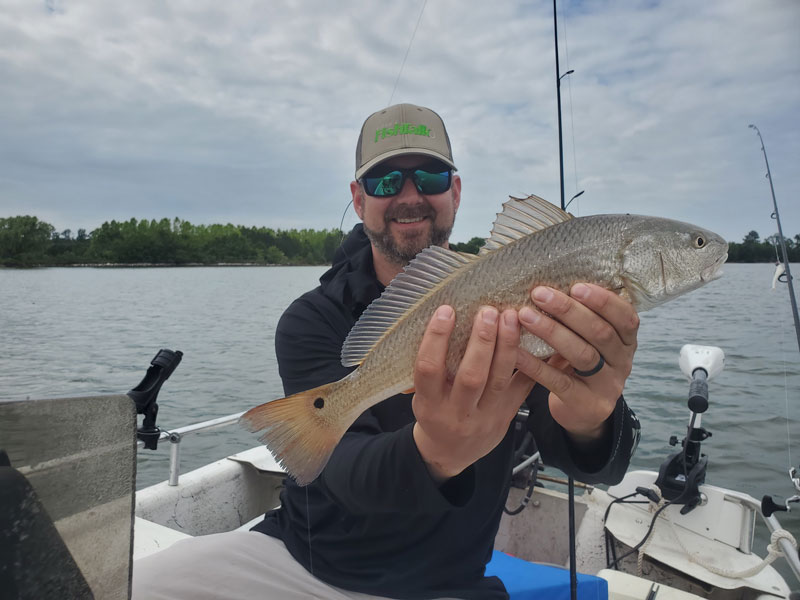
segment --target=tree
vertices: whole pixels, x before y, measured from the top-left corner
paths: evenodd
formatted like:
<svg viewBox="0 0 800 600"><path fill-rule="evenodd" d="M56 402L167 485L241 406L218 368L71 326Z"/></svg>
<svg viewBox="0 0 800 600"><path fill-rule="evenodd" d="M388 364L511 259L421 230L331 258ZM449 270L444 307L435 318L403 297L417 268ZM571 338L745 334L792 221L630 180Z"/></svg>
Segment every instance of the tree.
<svg viewBox="0 0 800 600"><path fill-rule="evenodd" d="M468 242L451 244L450 246L454 251L470 253L471 254L478 254L478 253L485 243L485 239L480 237L473 237Z"/></svg>
<svg viewBox="0 0 800 600"><path fill-rule="evenodd" d="M281 250L273 245L269 246L264 254L264 260L269 264L282 264L286 262L286 257Z"/></svg>
<svg viewBox="0 0 800 600"><path fill-rule="evenodd" d="M55 229L51 224L39 221L37 217L25 215L6 218L0 218L0 258L5 259L12 263L35 264L43 259L44 255Z"/></svg>
<svg viewBox="0 0 800 600"><path fill-rule="evenodd" d="M751 243L755 244L759 243L759 235L756 231L752 230L745 236L742 242L746 244Z"/></svg>

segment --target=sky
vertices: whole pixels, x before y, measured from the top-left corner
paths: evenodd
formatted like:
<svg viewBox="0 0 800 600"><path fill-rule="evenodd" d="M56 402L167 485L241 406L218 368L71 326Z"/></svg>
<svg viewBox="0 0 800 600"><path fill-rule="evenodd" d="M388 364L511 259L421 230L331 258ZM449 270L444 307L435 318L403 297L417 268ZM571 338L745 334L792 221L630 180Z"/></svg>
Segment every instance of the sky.
<svg viewBox="0 0 800 600"><path fill-rule="evenodd" d="M464 190L451 241L487 236L506 196L532 193L559 203L559 169L552 2L542 0L475 2L452 0L315 0L209 1L0 0L0 217L31 214L61 230L91 230L110 220L180 218L196 224L227 223L265 227L327 229L352 226L359 220L348 204L359 128L369 114L392 103L407 102L434 108L446 123ZM559 46L562 82L566 199L584 190L569 208L574 214L629 213L663 216L695 223L736 242L755 229L763 238L777 231L760 140L748 124L755 123L764 137L784 231L790 237L800 232L800 3L796 0L595 0L559 2Z"/></svg>

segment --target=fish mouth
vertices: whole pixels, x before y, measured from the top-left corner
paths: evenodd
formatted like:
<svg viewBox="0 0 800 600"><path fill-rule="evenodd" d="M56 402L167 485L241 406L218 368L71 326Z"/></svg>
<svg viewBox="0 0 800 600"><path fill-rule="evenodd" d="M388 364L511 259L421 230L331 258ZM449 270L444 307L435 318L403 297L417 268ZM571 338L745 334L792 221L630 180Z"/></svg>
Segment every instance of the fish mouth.
<svg viewBox="0 0 800 600"><path fill-rule="evenodd" d="M714 264L701 271L700 276L700 280L705 283L715 280L721 277L723 273L721 269L722 265L727 261L728 254L727 251L724 255L720 256Z"/></svg>

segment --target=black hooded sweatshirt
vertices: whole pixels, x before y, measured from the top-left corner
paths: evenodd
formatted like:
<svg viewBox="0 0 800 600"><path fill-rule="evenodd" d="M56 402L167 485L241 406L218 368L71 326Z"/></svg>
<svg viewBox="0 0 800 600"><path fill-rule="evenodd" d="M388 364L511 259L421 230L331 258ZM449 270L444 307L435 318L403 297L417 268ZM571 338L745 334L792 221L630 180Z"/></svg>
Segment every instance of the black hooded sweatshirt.
<svg viewBox="0 0 800 600"><path fill-rule="evenodd" d="M287 477L281 496L281 507L270 512L252 529L281 539L295 559L318 578L340 588L394 598L424 599L447 597L470 599L508 599L503 583L495 577L484 577L510 484L515 437L513 423L499 446L458 475L440 486L431 478L411 436L414 423L410 394L400 394L372 406L355 421L338 445L321 475L304 489ZM340 364L342 342L365 308L384 291L375 274L370 245L359 223L338 250L333 265L320 279L320 286L295 300L281 317L276 333L276 351L285 393L289 395L338 380L353 370ZM621 397L609 420L608 435L601 453L581 454L549 413L546 389L537 385L526 400L531 413L527 423L544 461L586 483L616 483L622 479L634 448L638 422Z"/></svg>

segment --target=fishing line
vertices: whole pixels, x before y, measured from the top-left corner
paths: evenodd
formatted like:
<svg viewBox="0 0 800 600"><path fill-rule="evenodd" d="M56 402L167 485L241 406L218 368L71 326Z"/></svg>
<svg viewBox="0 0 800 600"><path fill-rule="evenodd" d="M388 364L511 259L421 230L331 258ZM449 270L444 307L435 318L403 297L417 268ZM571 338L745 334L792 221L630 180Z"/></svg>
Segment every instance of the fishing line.
<svg viewBox="0 0 800 600"><path fill-rule="evenodd" d="M345 216L349 208L353 204L352 198L346 206L342 215L340 222L339 229L341 233L340 242L339 246L341 247L344 240L346 236L343 228L343 224ZM347 256L346 250L344 255Z"/></svg>
<svg viewBox="0 0 800 600"><path fill-rule="evenodd" d="M788 469L792 469L794 465L792 461L791 448L790 419L790 415L788 393L788 379L786 353L786 332L785 327L781 326L782 339L781 346L784 371L784 384L785 402L787 437ZM789 286L793 283L789 282Z"/></svg>
<svg viewBox="0 0 800 600"><path fill-rule="evenodd" d="M395 93L408 56L414 39L428 0L424 0L417 22L414 29L406 51L391 94L387 106L391 105Z"/></svg>
<svg viewBox="0 0 800 600"><path fill-rule="evenodd" d="M309 558L309 570L312 575L314 575L313 566L313 554L311 548L311 531L310 508L309 502L308 485L305 488L306 503L307 525L308 540Z"/></svg>
<svg viewBox="0 0 800 600"><path fill-rule="evenodd" d="M404 56L389 99L386 106L391 106L392 102L394 96L411 48L425 9L427 4L427 0L423 0L422 8L421 9ZM352 202L352 199L346 206L341 219L339 228L342 233L340 241L340 247L345 237L344 229L342 229L345 216Z"/></svg>

